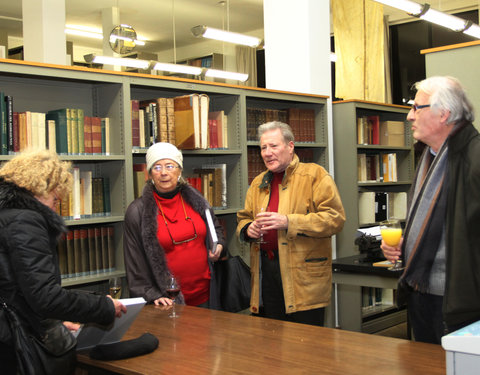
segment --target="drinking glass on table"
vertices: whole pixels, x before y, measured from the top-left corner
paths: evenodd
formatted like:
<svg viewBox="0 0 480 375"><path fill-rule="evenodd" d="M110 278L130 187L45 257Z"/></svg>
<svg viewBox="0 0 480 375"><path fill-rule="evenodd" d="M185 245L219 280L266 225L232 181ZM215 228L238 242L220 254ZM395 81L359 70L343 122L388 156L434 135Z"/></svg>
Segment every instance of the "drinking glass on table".
<svg viewBox="0 0 480 375"><path fill-rule="evenodd" d="M172 307L172 311L169 315L169 317L174 318L178 317L180 315L175 312L175 300L178 295L180 292L180 286L175 277L173 277L173 276L169 278L166 290L167 295L173 302Z"/></svg>
<svg viewBox="0 0 480 375"><path fill-rule="evenodd" d="M121 295L122 283L121 277L114 277L109 279L109 293L111 297L115 299L119 299Z"/></svg>
<svg viewBox="0 0 480 375"><path fill-rule="evenodd" d="M400 241L402 234L402 230L400 221L392 218L388 220L380 222L380 228L381 236L384 242L388 245L394 247L398 245ZM403 269L401 260L397 260L392 267L387 268L392 271L395 271Z"/></svg>

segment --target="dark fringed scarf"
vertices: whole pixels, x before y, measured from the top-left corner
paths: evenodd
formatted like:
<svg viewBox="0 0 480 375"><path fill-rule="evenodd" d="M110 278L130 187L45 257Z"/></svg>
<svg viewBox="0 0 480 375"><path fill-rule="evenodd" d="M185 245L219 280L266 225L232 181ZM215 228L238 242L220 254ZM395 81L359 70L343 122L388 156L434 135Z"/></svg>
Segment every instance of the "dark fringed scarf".
<svg viewBox="0 0 480 375"><path fill-rule="evenodd" d="M448 149L448 144L445 142L434 159L428 147L423 153L415 180L412 186L413 197L410 206L404 237L404 254L408 257L405 270L399 282L402 286L406 284L416 291L428 294L430 273L441 241L446 213L447 189L446 177Z"/></svg>

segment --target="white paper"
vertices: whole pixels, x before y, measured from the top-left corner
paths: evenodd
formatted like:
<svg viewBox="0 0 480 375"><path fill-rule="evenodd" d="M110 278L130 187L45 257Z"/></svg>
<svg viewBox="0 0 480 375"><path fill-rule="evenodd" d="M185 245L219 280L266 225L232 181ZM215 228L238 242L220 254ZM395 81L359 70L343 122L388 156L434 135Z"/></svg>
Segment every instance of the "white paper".
<svg viewBox="0 0 480 375"><path fill-rule="evenodd" d="M119 299L127 308L127 312L114 320L113 324L106 326L102 326L95 324L89 323L82 325L78 331L74 333L77 338L77 350L80 350L90 348L100 344L106 344L119 342L128 329L134 321L146 302L142 297L137 298Z"/></svg>
<svg viewBox="0 0 480 375"><path fill-rule="evenodd" d="M358 230L366 235L378 237L381 237L380 226L372 226L374 227L363 228L359 228Z"/></svg>
<svg viewBox="0 0 480 375"><path fill-rule="evenodd" d="M206 209L205 214L206 214L207 222L209 229L210 234L213 245L211 250L214 251L215 251L218 243L218 239L212 217L209 209Z"/></svg>

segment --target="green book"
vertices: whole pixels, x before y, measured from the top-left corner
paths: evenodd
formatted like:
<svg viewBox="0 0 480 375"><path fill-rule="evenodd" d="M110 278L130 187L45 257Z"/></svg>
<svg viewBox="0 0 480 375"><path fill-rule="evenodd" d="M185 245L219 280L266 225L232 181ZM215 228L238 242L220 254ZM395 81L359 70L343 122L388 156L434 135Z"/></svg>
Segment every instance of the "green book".
<svg viewBox="0 0 480 375"><path fill-rule="evenodd" d="M78 138L78 148L79 154L83 154L82 155L86 153L85 149L84 128L84 110L82 109L77 109Z"/></svg>
<svg viewBox="0 0 480 375"><path fill-rule="evenodd" d="M56 150L58 154L62 154L64 155L68 154L68 142L67 119L67 109L59 109L57 110L53 110L48 112L46 116L46 120L54 120L55 122Z"/></svg>

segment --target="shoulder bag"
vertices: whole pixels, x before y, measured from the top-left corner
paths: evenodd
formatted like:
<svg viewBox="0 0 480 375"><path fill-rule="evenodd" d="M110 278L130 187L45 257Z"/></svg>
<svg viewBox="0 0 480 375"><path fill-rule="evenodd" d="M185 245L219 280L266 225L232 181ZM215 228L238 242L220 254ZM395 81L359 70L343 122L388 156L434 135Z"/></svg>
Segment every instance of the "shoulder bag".
<svg viewBox="0 0 480 375"><path fill-rule="evenodd" d="M1 298L0 303L1 307L10 327L11 335L11 341L16 355L18 370L21 375L65 375L74 373L76 362L76 339L64 324L58 320L49 319L42 321L43 336L39 338L34 334L25 326L12 306L8 306Z"/></svg>
<svg viewBox="0 0 480 375"><path fill-rule="evenodd" d="M251 282L250 268L243 260L240 256L233 256L228 255L228 259L215 262L215 268L216 276L220 290L222 310L230 312L237 312L246 309L250 306Z"/></svg>

